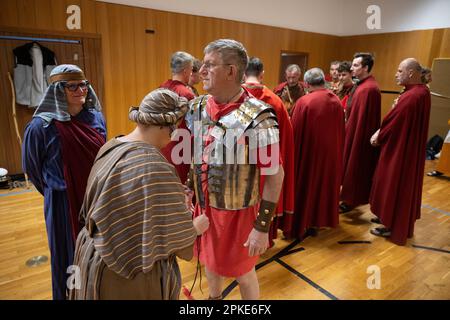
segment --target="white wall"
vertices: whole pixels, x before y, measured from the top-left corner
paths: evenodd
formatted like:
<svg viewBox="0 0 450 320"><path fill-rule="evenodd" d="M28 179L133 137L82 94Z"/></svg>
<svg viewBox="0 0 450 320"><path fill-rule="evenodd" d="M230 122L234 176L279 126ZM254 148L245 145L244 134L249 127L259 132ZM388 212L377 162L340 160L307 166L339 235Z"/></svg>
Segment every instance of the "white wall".
<svg viewBox="0 0 450 320"><path fill-rule="evenodd" d="M305 31L337 35L351 35L392 32L450 27L450 0L277 0L141 0L96 0L99 1L123 4L166 11L175 12L247 22ZM369 30L366 25L366 21L370 14L366 12L368 5L379 5L381 10L381 30Z"/></svg>
<svg viewBox="0 0 450 320"><path fill-rule="evenodd" d="M343 12L344 22L343 29L345 35L350 35L379 33L407 31L416 30L442 28L450 27L450 0L343 0L344 4L344 14ZM381 30L369 30L366 25L366 21L370 14L365 13L367 8L371 4L380 6L381 12Z"/></svg>

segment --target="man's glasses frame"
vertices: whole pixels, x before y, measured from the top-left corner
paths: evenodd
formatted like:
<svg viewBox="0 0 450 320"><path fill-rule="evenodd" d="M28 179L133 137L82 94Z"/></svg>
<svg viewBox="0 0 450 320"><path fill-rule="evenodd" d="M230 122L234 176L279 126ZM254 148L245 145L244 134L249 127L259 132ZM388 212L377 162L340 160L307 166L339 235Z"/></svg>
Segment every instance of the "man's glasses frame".
<svg viewBox="0 0 450 320"><path fill-rule="evenodd" d="M224 65L228 65L226 66L232 65L234 64L226 63L218 63L218 64L206 62L202 62L201 68L203 68L208 71L212 68L217 66Z"/></svg>
<svg viewBox="0 0 450 320"><path fill-rule="evenodd" d="M84 81L76 84L74 83L70 84L66 82L63 83L63 86L68 89L68 90L72 92L76 92L80 87L82 90L86 90L88 88L89 84L89 82L88 81Z"/></svg>

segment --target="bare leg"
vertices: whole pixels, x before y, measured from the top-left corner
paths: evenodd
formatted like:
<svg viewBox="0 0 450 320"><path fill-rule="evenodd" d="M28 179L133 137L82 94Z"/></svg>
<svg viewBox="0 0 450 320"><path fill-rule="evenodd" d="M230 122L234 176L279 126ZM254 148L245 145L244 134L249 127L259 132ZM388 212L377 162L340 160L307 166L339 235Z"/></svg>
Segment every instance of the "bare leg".
<svg viewBox="0 0 450 320"><path fill-rule="evenodd" d="M213 299L219 297L221 297L222 293L222 288L223 280L221 276L217 274L205 267L205 271L208 283L209 291L209 297Z"/></svg>
<svg viewBox="0 0 450 320"><path fill-rule="evenodd" d="M237 278L236 279L239 284L241 296L243 300L258 300L259 298L260 293L259 289L259 285L255 269L254 267L252 270L245 274Z"/></svg>

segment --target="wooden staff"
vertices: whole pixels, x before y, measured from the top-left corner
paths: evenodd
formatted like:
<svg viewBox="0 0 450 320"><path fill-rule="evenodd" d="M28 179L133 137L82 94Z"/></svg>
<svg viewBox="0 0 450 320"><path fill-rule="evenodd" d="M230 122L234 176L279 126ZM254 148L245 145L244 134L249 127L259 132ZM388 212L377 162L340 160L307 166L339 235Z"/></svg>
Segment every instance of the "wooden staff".
<svg viewBox="0 0 450 320"><path fill-rule="evenodd" d="M8 73L8 78L11 86L12 98L12 112L14 123L16 133L19 143L20 149L22 146L22 139L20 135L17 121L16 108L16 100L14 84L11 75L9 71ZM29 189L29 185L28 178L27 174L24 172L26 187L28 189Z"/></svg>

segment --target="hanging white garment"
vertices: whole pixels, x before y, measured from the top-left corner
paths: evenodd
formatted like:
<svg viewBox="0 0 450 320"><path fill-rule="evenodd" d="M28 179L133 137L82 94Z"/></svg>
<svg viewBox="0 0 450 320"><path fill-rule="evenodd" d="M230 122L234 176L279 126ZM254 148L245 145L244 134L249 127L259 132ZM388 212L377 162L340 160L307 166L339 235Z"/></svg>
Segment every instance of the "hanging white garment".
<svg viewBox="0 0 450 320"><path fill-rule="evenodd" d="M16 65L14 69L14 84L16 92L16 102L19 104L28 106L32 108L38 106L48 86L48 80L50 72L56 65L56 61L52 52L52 56L52 57L45 59L40 45L33 43L32 45L28 44L15 49L16 61ZM51 52L47 48L41 47L48 52ZM50 59L51 64L48 63ZM19 49L22 51L17 51Z"/></svg>
<svg viewBox="0 0 450 320"><path fill-rule="evenodd" d="M33 61L32 72L32 78L30 98L30 106L37 106L41 100L47 86L46 81L44 77L43 62L43 58L42 53L40 47L36 44L34 44L30 51L31 56Z"/></svg>

